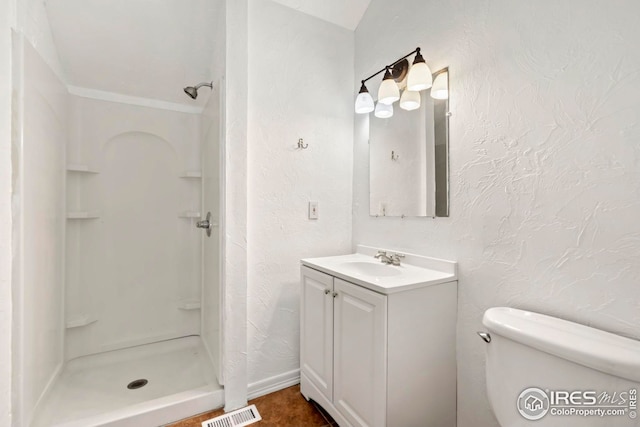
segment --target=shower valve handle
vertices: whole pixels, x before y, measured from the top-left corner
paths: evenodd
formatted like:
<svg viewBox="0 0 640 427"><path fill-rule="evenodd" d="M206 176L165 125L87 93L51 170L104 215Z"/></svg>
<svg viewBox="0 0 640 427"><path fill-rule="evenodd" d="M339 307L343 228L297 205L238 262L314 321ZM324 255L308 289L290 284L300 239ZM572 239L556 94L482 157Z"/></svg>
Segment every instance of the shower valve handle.
<svg viewBox="0 0 640 427"><path fill-rule="evenodd" d="M197 221L196 226L197 228L201 228L206 230L207 236L210 237L213 224L211 221L211 212L208 212L205 220Z"/></svg>
<svg viewBox="0 0 640 427"><path fill-rule="evenodd" d="M211 228L211 225L209 220L202 220L197 222L197 228L202 228L207 229Z"/></svg>

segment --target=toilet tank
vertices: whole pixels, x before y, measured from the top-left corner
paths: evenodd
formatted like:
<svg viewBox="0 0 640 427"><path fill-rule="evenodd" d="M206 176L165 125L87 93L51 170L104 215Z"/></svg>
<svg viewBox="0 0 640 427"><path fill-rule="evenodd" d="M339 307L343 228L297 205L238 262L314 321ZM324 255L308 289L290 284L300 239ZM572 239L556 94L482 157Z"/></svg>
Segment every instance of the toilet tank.
<svg viewBox="0 0 640 427"><path fill-rule="evenodd" d="M494 414L502 427L538 426L543 427L640 427L638 396L640 389L640 342L593 328L545 315L511 308L499 307L486 310L483 320L491 339L486 345L486 380L488 396Z"/></svg>

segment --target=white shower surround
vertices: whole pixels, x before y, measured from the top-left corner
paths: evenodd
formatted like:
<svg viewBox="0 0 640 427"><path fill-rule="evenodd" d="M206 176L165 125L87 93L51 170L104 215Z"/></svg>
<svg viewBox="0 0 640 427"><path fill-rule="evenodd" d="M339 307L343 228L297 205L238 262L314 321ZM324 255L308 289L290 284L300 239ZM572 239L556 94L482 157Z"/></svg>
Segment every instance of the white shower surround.
<svg viewBox="0 0 640 427"><path fill-rule="evenodd" d="M64 201L65 187L65 144L67 132L68 104L66 89L28 41L20 35L14 34L14 58L20 71L14 83L21 96L15 111L13 153L15 170L12 190L14 201L14 241L13 279L16 284L12 298L14 326L12 363L13 377L13 391L21 397L13 402L12 417L15 425L29 425L41 395L49 388L62 365L64 328L63 324L65 219Z"/></svg>
<svg viewBox="0 0 640 427"><path fill-rule="evenodd" d="M224 392L216 381L210 360L199 336L190 336L81 357L68 361L44 401L39 405L37 415L30 427L93 427L100 426L123 427L163 425L221 406L224 400ZM149 382L137 390L128 390L127 385L134 379L145 379Z"/></svg>
<svg viewBox="0 0 640 427"><path fill-rule="evenodd" d="M246 179L236 179L236 174L246 170L246 157L244 144L238 144L246 127L246 101L237 103L243 98L235 97L224 117L226 121L225 126L231 129L225 142L226 161L233 173L228 171L225 180L233 182L233 187L226 197L225 208L234 215L227 234L224 238L225 249L233 254L233 260L225 263L224 272L229 309L222 315L235 333L226 334L231 343L223 357L226 361L225 370L229 401L242 406L246 400L246 342L241 331L246 330L246 311L241 308L246 297L245 264L246 255L239 242L246 240L246 232L242 231L242 215L236 212L247 210L241 199L246 199L246 191L241 191L246 184ZM218 17L215 43L213 49L212 79L217 80L227 72L233 75L227 82L227 86L234 93L245 91L246 77L246 32L234 35L226 35L226 22L237 27L247 26L247 3L233 1L228 8L220 7L224 12ZM62 74L51 34L42 2L37 0L7 2L9 22L1 23L25 33L38 52L54 70L59 79ZM16 396L21 393L14 380L13 385L7 382L2 384L7 388L6 396L0 393L0 408L7 407L6 418L12 417L14 422L18 422L20 415L15 406L11 411L12 399L9 389L13 389ZM19 330L20 325L11 321L11 305L8 297L0 307L2 311L0 317L7 316L8 320L5 324L12 325L14 330ZM8 361L1 366L13 372L14 379L20 379L19 371ZM11 162L11 147L7 144L5 161ZM6 357L16 360L20 356L7 350ZM14 271L15 289L20 289L19 277ZM10 245L3 260L11 263ZM2 54L10 55L11 47L3 45ZM227 68L226 59L227 55L235 60ZM11 121L11 111L7 108L5 120ZM20 261L16 256L13 260L14 268ZM20 399L15 399L13 404L21 406ZM12 227L12 222L8 220L2 223ZM239 55L244 44L245 56ZM218 0L218 5L225 5L225 0ZM12 244L8 237L3 243ZM7 181L7 195L11 184ZM8 213L11 207L8 202L6 208ZM3 208L9 200L3 199ZM9 282L4 290L10 291ZM4 357L5 353L0 353L0 361ZM18 225L14 222L13 228L17 230ZM15 210L14 215L21 213ZM7 269L7 275L12 271ZM13 241L18 244L19 239Z"/></svg>
<svg viewBox="0 0 640 427"><path fill-rule="evenodd" d="M21 402L13 401L11 391L18 388L23 380L21 367L23 362L20 355L19 346L22 339L15 326L21 322L20 298L18 289L22 290L23 282L20 251L21 239L21 220L19 206L21 197L18 191L23 171L19 151L20 142L11 139L20 135L16 130L21 124L15 119L21 120L18 115L11 117L12 90L19 89L19 80L12 78L11 73L19 69L19 64L15 62L20 44L12 47L11 30L13 30L13 42L19 42L21 33L34 46L51 70L38 66L40 88L49 86L47 91L60 84L62 72L48 24L43 2L39 0L11 0L2 3L0 26L2 30L0 50L3 77L0 86L3 104L0 108L0 157L3 163L0 175L0 188L3 194L0 204L0 264L0 324L7 329L7 333L2 332L3 341L0 345L0 365L7 374L0 374L1 378L11 378L0 385L0 425L8 425L21 422L24 412L31 413L32 407L23 408L22 404L33 405L34 401ZM61 360L61 352L55 352L45 357L49 359L48 365L59 364ZM28 380L30 388L35 389L42 386ZM44 139L55 145L53 135ZM54 115L61 112L55 110ZM52 164L53 168L60 166Z"/></svg>
<svg viewBox="0 0 640 427"><path fill-rule="evenodd" d="M86 327L67 329L66 359L63 359L63 308L73 311L74 307L88 307L88 316L96 315L91 304L79 299L75 291L87 287L86 276L77 283L76 238L67 243L72 253L67 258L67 300L63 303L64 230L84 230L91 223L101 229L105 225L98 220L72 220L65 225L65 191L68 197L68 209L92 206L104 201L94 187L83 185L85 179L95 179L101 175L69 173L65 172L65 163L85 161L94 168L106 172L107 163L103 163L104 141L126 136L133 150L139 142L153 143L146 149L157 151L168 141L179 141L179 145L165 150L172 167L160 172L169 173L168 182L178 181L180 188L180 205L161 210L168 221L188 228L193 251L178 257L193 265L190 289L183 285L175 296L200 299L200 233L187 225L193 219L178 219L178 212L184 208L200 210L200 182L177 177L185 172L199 169L199 116L70 97L64 86L28 41L17 35L13 52L24 62L24 106L17 109L22 131L16 134L15 156L20 173L14 184L18 215L17 240L21 246L14 265L17 283L13 309L15 313L14 393L15 399L12 420L16 425L29 425L39 402L56 381L64 360L84 354L131 345L150 340L119 342L126 334L115 334L116 342L109 343L109 329L113 332L114 321L103 313L96 318L105 321L107 335L95 336L89 332L82 337L76 334ZM167 398L152 416L168 421L176 414L184 416L211 408L222 403L222 392L174 395L177 402ZM170 334L177 336L199 333L200 313L194 311L187 323L172 321L179 329ZM179 313L178 306L173 306L163 316ZM138 153L141 168L149 156ZM103 296L99 304L119 302ZM129 276L126 267L114 269ZM81 184L79 188L69 187L71 181ZM69 99L74 101L74 108L69 109ZM136 417L133 409L125 416ZM149 405L137 409L149 410ZM94 262L83 259L89 266ZM64 188L65 174L68 186ZM120 207L131 206L121 202Z"/></svg>
<svg viewBox="0 0 640 427"><path fill-rule="evenodd" d="M21 329L30 322L38 327L48 329L54 327L58 332L49 335L59 343L62 343L60 331L63 326L62 317L55 313L60 313L61 304L56 307L62 288L62 282L57 278L62 270L57 260L64 250L62 245L56 244L59 249L51 252L48 244L41 244L37 247L41 251L46 250L54 254L54 257L30 252L23 257L18 247L13 261L14 279L16 279L13 309L14 326L15 336L13 354L7 353L14 361L13 367L10 362L3 363L3 368L13 371L13 384L9 381L3 383L3 389L6 383L7 390L13 388L14 397L12 410L11 394L7 391L6 400L4 395L0 394L0 405L7 408L6 415L8 426L11 421L17 424L27 424L33 413L36 401L43 391L52 384L61 366L62 356L61 348L56 343L53 349L40 348L33 350L27 345L38 336L30 333L24 335L26 346L20 351ZM26 107L24 116L26 132L30 133L47 131L46 125L50 126L56 120L54 116L60 116L58 126L63 133L67 133L66 107L62 98L69 98L64 87L59 80L60 72L52 69L43 59L56 54L46 47L54 44L38 43L41 50L32 48L28 40L25 43L27 63L25 70L25 91L37 91L41 96L32 96ZM14 233L22 233L19 224L39 224L44 220L64 218L64 205L60 214L57 207L64 196L64 188L60 188L54 191L47 192L44 197L34 190L24 194L26 201L33 200L43 208L33 209L18 209L13 212L21 221L13 223ZM16 154L14 158L14 170L21 174L14 177L31 172L30 178L31 182L38 182L39 188L47 188L47 185L63 182L65 173L64 169L64 149L62 155L57 156L45 155L46 164L39 167L41 173L33 175L34 167L42 156L36 158L35 164L33 155L22 156L15 145L13 149ZM38 316L33 317L29 313L38 306L27 302L31 294L26 280L23 286L20 273L23 269L28 274L37 274L41 276L51 269L54 280L49 280L44 287L40 284L40 298L36 302L46 303L48 301L55 303L41 311ZM25 139L30 141L31 150L37 150L41 153L64 144L57 135L49 130L46 134L35 137L27 135ZM27 227L25 231L32 234L37 232L41 243L46 239L55 242L59 242L56 232L44 233L42 227ZM199 169L199 160L197 154L193 157L184 161L180 172ZM179 138L185 138L198 139L198 120L195 120L193 133L190 137L179 130L174 134ZM16 201L21 203L22 197L20 190L22 185L22 181L15 181L13 187ZM27 264L35 262L42 264L43 260L50 260L45 268L35 268ZM148 121L166 124L171 122L171 118L160 119L156 116ZM137 113L130 111L121 121L122 125ZM219 72L224 72L224 61L218 61L218 68ZM17 14L23 16L26 5L22 3ZM199 203L199 193L188 191L191 195L195 194L194 202ZM42 294L42 290L52 288L53 295ZM20 296L22 288L26 290L24 304ZM15 62L18 75L22 73L19 63ZM11 159L10 146L7 146L7 160ZM24 244L23 238L16 238L15 243ZM49 207L50 203L55 203L53 215ZM216 51L219 56L222 46L216 45ZM36 36L30 38L36 41L41 33L36 31ZM72 153L77 154L77 145L71 149ZM52 229L63 231L65 227L53 227ZM177 216L181 206L171 214ZM29 162L23 171L22 165L25 161ZM7 256L3 261L11 262L11 257ZM188 180L184 180L185 186L191 187ZM13 53L19 53L20 49L13 48ZM76 139L74 142L81 144L87 141L80 141ZM135 110L137 108L124 106L123 110L129 108ZM34 141L38 142L43 145L38 148ZM12 223L9 219L6 223L10 228ZM11 317L10 306L6 314ZM15 40L21 40L19 32ZM44 339L37 340L46 345ZM80 135L71 131L76 138ZM10 295L3 301L10 301ZM0 417L4 422L5 413ZM23 390L27 391L28 395L23 395ZM199 256L195 254L194 259L198 260ZM6 338L10 339L11 335L7 333ZM11 325L12 321L8 321L6 325ZM51 179L52 173L57 178ZM12 207L8 203L7 210ZM10 242L9 238L2 242ZM17 138L15 144L20 144ZM26 313L26 323L23 319ZM10 371L7 377L12 377ZM157 115L162 113L155 110ZM29 18L26 22L33 22ZM113 119L114 115L107 115ZM50 229L45 226L44 231ZM221 30L224 34L224 25ZM30 31L25 30L28 36ZM1 359L5 354L0 354ZM19 208L18 204L13 208ZM11 168L5 169L10 172ZM197 320L199 315L195 314ZM26 263L22 268L22 263ZM43 32L47 34L48 30Z"/></svg>
<svg viewBox="0 0 640 427"><path fill-rule="evenodd" d="M200 171L201 117L197 115L84 98L69 95L71 120L67 145L67 164L85 164L97 174L67 172L67 211L94 211L99 218L86 220L68 220L66 227L66 322L86 315L95 324L67 329L65 336L65 350L66 360L85 355L201 333L200 311L180 308L185 302L201 300L201 231L195 228L195 219L178 217L186 212L201 212L201 179L179 178L189 171Z"/></svg>
<svg viewBox="0 0 640 427"><path fill-rule="evenodd" d="M485 397L484 344L476 335L485 308L504 305L539 311L640 339L640 288L637 283L640 272L640 129L638 125L640 90L640 54L638 50L640 4L629 0L612 5L601 1L545 1L528 2L459 0L454 2L428 2L412 0L399 4L381 0L373 0L356 31L356 80L368 75L387 61L419 45L433 71L449 65L451 88L450 154L451 218L425 219L369 218L368 157L366 117L356 116L353 244L381 245L454 260L459 262L458 370L458 427L497 426ZM375 94L376 84L368 89Z"/></svg>
<svg viewBox="0 0 640 427"><path fill-rule="evenodd" d="M11 302L12 295L11 288L12 260L11 253L12 245L11 190L12 167L11 160L11 95L12 89L11 66L11 32L9 31L11 23L13 1L5 1L0 3L0 55L0 75L7 77L0 79L0 377L8 380L0 382L0 425L11 425L11 408L12 366L11 356L12 350L11 342L12 338L12 317Z"/></svg>

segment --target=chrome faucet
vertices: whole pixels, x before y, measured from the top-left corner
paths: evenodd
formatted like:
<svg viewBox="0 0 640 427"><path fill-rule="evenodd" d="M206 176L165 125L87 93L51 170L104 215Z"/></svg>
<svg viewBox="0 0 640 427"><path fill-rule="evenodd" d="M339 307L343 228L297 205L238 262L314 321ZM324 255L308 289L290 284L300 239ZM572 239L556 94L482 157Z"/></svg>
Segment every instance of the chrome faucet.
<svg viewBox="0 0 640 427"><path fill-rule="evenodd" d="M401 265L401 258L402 258L406 257L402 254L395 253L395 254L388 255L386 251L378 251L374 258L379 259L380 259L382 263L390 265L399 266Z"/></svg>
<svg viewBox="0 0 640 427"><path fill-rule="evenodd" d="M401 264L401 258L404 258L405 256L405 255L397 253L396 253L391 256L391 263L395 266L400 266Z"/></svg>
<svg viewBox="0 0 640 427"><path fill-rule="evenodd" d="M387 264L391 264L392 262L392 258L387 255L386 251L378 251L374 258L379 259L380 259L382 263Z"/></svg>

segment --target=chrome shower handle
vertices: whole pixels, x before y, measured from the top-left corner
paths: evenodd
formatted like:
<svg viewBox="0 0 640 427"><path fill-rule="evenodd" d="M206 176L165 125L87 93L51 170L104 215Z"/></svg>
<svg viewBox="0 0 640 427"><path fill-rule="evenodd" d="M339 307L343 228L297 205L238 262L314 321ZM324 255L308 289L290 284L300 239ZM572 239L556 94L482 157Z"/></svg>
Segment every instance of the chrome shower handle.
<svg viewBox="0 0 640 427"><path fill-rule="evenodd" d="M210 237L213 224L211 221L211 212L207 212L206 219L198 221L197 220L196 226L197 228L201 228L206 230L206 233L208 237Z"/></svg>
<svg viewBox="0 0 640 427"><path fill-rule="evenodd" d="M482 331L478 331L477 333L480 337L481 339L487 343L490 343L491 341L491 335L487 332Z"/></svg>

